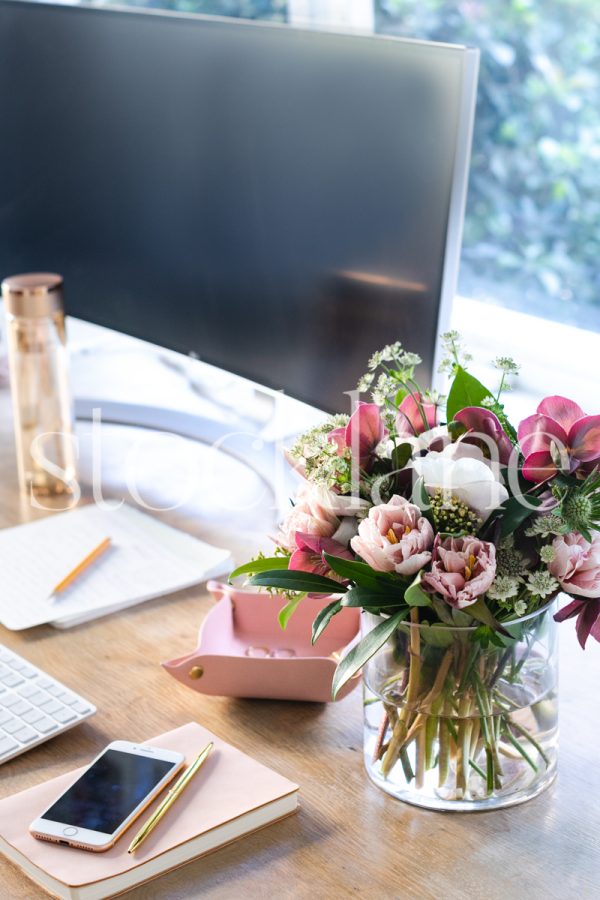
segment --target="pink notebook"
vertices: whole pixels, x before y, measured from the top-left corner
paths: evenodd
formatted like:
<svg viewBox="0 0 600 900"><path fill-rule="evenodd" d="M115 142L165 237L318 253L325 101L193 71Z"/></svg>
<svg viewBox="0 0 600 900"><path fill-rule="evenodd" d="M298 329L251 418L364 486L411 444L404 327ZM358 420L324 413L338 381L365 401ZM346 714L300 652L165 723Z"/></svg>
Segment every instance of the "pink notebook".
<svg viewBox="0 0 600 900"><path fill-rule="evenodd" d="M297 810L298 786L223 741L196 723L189 724L151 739L145 743L184 752L188 764L205 744L213 740L215 749L203 767L167 815L133 857L126 851L132 837L161 800L155 802L109 851L102 853L89 852L35 840L27 830L32 820L78 777L83 769L76 770L0 801L0 850L30 877L55 896L77 900L98 900L115 896L280 819Z"/></svg>

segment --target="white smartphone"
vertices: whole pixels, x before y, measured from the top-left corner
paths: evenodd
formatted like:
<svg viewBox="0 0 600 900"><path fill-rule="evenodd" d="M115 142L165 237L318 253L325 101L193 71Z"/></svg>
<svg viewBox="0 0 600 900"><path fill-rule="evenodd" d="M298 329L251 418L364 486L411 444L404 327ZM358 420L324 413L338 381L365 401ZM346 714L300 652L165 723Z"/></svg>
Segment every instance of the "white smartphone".
<svg viewBox="0 0 600 900"><path fill-rule="evenodd" d="M183 766L184 756L178 752L116 740L110 744L91 764L75 783L51 804L30 826L30 831L34 837L88 850L100 852L109 849Z"/></svg>

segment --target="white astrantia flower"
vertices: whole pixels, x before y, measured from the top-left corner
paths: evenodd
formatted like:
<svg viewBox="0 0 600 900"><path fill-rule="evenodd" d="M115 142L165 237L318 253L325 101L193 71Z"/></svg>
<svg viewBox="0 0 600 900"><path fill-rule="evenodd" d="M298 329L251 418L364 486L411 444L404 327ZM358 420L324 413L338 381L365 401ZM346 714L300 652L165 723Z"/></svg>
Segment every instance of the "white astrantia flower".
<svg viewBox="0 0 600 900"><path fill-rule="evenodd" d="M515 577L507 576L497 576L493 583L487 591L487 596L494 600L505 601L518 595L521 586L519 579Z"/></svg>
<svg viewBox="0 0 600 900"><path fill-rule="evenodd" d="M413 459L413 467L418 477L422 477L428 494L433 495L440 490L463 502L485 522L491 513L506 501L509 495L507 490L499 481L491 467L481 458L476 458L479 448L462 443L448 445L442 452L430 451L426 456Z"/></svg>
<svg viewBox="0 0 600 900"><path fill-rule="evenodd" d="M357 390L361 393L366 393L370 388L372 384L374 379L374 375L371 371L362 376L359 380L357 384Z"/></svg>
<svg viewBox="0 0 600 900"><path fill-rule="evenodd" d="M540 549L540 558L543 562L547 564L553 562L556 556L553 546L549 544L544 546Z"/></svg>
<svg viewBox="0 0 600 900"><path fill-rule="evenodd" d="M536 517L533 521L530 527L526 529L525 533L527 537L539 536L546 538L552 535L559 535L565 533L565 524L561 516L554 514Z"/></svg>
<svg viewBox="0 0 600 900"><path fill-rule="evenodd" d="M530 574L527 580L527 587L530 593L538 597L543 598L552 594L559 589L559 582L547 571L541 570Z"/></svg>

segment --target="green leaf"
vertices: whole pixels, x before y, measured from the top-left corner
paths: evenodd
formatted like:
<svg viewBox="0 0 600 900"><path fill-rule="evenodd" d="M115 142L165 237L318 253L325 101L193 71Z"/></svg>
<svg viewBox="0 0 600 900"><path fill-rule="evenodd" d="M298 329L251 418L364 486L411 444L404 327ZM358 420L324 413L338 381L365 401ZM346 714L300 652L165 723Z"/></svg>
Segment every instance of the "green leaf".
<svg viewBox="0 0 600 900"><path fill-rule="evenodd" d="M427 491L423 477L419 477L414 484L411 501L420 508L423 513L429 520L431 516L431 499Z"/></svg>
<svg viewBox="0 0 600 900"><path fill-rule="evenodd" d="M451 609L451 618L453 623L458 627L468 627L472 626L472 622L470 617L467 612L453 608L449 608Z"/></svg>
<svg viewBox="0 0 600 900"><path fill-rule="evenodd" d="M501 528L500 535L502 538L511 534L533 514L534 510L523 505L520 501L519 497L514 496L506 500L499 509L498 513L501 517ZM528 504L538 507L542 502L539 498L532 496L527 496Z"/></svg>
<svg viewBox="0 0 600 900"><path fill-rule="evenodd" d="M466 407L480 407L485 399L493 396L491 391L459 365L457 369L448 395L446 413L447 421L451 422L459 411Z"/></svg>
<svg viewBox="0 0 600 900"><path fill-rule="evenodd" d="M296 591L310 593L332 594L343 593L347 590L345 586L334 580L319 575L298 570L272 570L254 575L249 581L252 586L277 588L289 591Z"/></svg>
<svg viewBox="0 0 600 900"><path fill-rule="evenodd" d="M229 576L229 582L231 583L233 579L243 574L256 574L264 571L288 569L289 557L284 557L278 556L276 557L266 558L254 560L240 566L232 571Z"/></svg>
<svg viewBox="0 0 600 900"><path fill-rule="evenodd" d="M301 593L295 597L291 598L280 611L278 615L278 620L281 628L285 630L289 621L299 604L305 597L307 593Z"/></svg>
<svg viewBox="0 0 600 900"><path fill-rule="evenodd" d="M408 394L408 390L405 388L400 388L396 393L394 400L396 406L398 407Z"/></svg>
<svg viewBox="0 0 600 900"><path fill-rule="evenodd" d="M398 592L394 594L389 591L377 591L367 587L359 587L350 588L341 601L344 607L360 607L371 610L376 609L382 609L391 606L398 606L403 604L403 592Z"/></svg>
<svg viewBox="0 0 600 900"><path fill-rule="evenodd" d="M450 646L453 642L454 638L454 633L442 623L437 623L431 624L427 622L422 622L420 630L421 636L424 642L433 647L437 647L442 648Z"/></svg>
<svg viewBox="0 0 600 900"><path fill-rule="evenodd" d="M408 614L408 610L402 610L379 624L371 631L355 646L349 652L340 662L335 672L332 687L332 696L334 701L339 691L365 664L386 642L400 623Z"/></svg>
<svg viewBox="0 0 600 900"><path fill-rule="evenodd" d="M404 442L395 447L392 451L391 456L392 467L394 471L402 470L410 459L412 455L413 449L411 443Z"/></svg>
<svg viewBox="0 0 600 900"><path fill-rule="evenodd" d="M312 627L312 644L314 645L331 620L342 608L342 603L338 599L330 603L319 612L315 618Z"/></svg>
<svg viewBox="0 0 600 900"><path fill-rule="evenodd" d="M412 583L407 589L404 594L404 601L410 606L431 606L431 597L421 588L422 571L420 571Z"/></svg>
<svg viewBox="0 0 600 900"><path fill-rule="evenodd" d="M483 649L487 649L491 645L497 646L503 648L506 646L506 642L494 629L489 626L481 624L476 630L474 634L474 639Z"/></svg>
<svg viewBox="0 0 600 900"><path fill-rule="evenodd" d="M388 573L376 572L368 565L364 563L345 559L324 553L323 557L332 570L344 578L348 579L356 584L382 590L402 590L403 586L398 577Z"/></svg>
<svg viewBox="0 0 600 900"><path fill-rule="evenodd" d="M467 429L465 425L457 421L450 421L447 426L449 434L451 438L452 442L456 442L458 438L467 432Z"/></svg>
<svg viewBox="0 0 600 900"><path fill-rule="evenodd" d="M441 622L451 626L457 625L454 621L451 608L443 600L438 598L433 595L431 599L433 608Z"/></svg>
<svg viewBox="0 0 600 900"><path fill-rule="evenodd" d="M481 597L475 603L468 606L464 611L469 613L472 617L505 636L512 639L512 635L497 621Z"/></svg>

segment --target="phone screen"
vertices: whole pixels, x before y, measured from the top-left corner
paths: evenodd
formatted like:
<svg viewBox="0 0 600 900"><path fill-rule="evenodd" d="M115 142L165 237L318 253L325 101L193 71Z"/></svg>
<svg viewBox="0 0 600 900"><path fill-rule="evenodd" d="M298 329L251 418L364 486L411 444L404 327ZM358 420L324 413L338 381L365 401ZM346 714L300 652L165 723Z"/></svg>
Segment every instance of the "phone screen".
<svg viewBox="0 0 600 900"><path fill-rule="evenodd" d="M112 834L174 766L175 762L109 749L93 764L71 788L58 799L56 803L40 817L44 819L108 834Z"/></svg>

